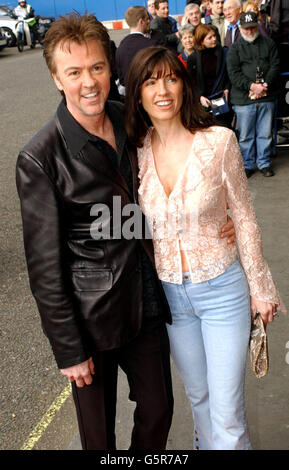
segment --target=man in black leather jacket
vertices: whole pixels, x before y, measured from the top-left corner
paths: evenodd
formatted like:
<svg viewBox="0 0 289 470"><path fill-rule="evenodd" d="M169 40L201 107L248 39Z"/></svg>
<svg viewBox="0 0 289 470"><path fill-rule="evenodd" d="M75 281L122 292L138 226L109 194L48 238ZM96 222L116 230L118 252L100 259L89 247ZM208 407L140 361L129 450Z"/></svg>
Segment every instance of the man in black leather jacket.
<svg viewBox="0 0 289 470"><path fill-rule="evenodd" d="M44 55L57 87L64 96L53 120L32 139L20 153L17 164L17 185L21 203L25 249L31 288L38 306L44 331L50 341L59 369L72 382L83 449L115 449L115 419L117 374L118 364L126 372L130 388L130 398L136 401L131 449L165 449L173 409L168 343L164 321L170 321L170 313L153 266L152 240L131 239L117 229L130 219L123 214L127 206L137 202L137 175L136 158L128 144L124 127L122 103L106 102L110 87L109 37L105 28L91 15L73 16L54 22L46 37ZM100 237L91 230L98 219L97 204L101 204L113 212L110 220L117 220L111 228L118 235Z"/></svg>
<svg viewBox="0 0 289 470"><path fill-rule="evenodd" d="M115 450L115 424L118 365L126 372L130 389L130 399L137 401L130 450L158 450L165 449L172 416L173 405L168 338L164 322L172 322L167 302L155 271L152 240L142 235L146 227L141 213L136 219L137 231L131 224L130 211L137 208L137 163L135 151L128 143L124 125L123 104L107 101L110 86L109 37L106 30L93 15L81 16L74 14L55 21L45 37L44 56L55 83L63 98L53 119L20 152L17 163L17 186L21 204L25 250L31 288L41 316L43 329L49 340L59 369L72 383L82 445L85 450Z"/></svg>

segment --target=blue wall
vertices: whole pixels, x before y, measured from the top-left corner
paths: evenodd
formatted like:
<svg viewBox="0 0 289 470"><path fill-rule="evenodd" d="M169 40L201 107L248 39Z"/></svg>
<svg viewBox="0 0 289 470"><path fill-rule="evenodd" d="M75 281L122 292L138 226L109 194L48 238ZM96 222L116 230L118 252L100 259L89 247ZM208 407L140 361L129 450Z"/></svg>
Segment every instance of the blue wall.
<svg viewBox="0 0 289 470"><path fill-rule="evenodd" d="M74 10L82 14L83 14L86 9L89 13L95 14L98 19L102 21L107 20L112 20L123 19L127 7L139 5L146 5L146 0L66 0L27 0L30 5L34 8L36 14L56 17L70 12ZM183 13L186 2L185 0L169 0L170 12L172 14L179 14ZM15 6L17 5L17 0L11 1L5 3Z"/></svg>

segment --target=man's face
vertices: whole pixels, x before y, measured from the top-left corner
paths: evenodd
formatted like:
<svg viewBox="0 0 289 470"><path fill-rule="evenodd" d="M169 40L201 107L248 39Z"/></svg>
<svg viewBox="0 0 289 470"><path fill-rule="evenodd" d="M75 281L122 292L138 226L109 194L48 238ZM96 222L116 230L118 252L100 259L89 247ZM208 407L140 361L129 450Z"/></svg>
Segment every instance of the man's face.
<svg viewBox="0 0 289 470"><path fill-rule="evenodd" d="M159 17L166 18L169 16L169 11L168 2L163 2L159 4L159 8L160 9L156 10Z"/></svg>
<svg viewBox="0 0 289 470"><path fill-rule="evenodd" d="M249 42L253 42L256 38L258 35L258 28L256 27L250 27L248 28L240 28L241 33L243 37L243 38Z"/></svg>
<svg viewBox="0 0 289 470"><path fill-rule="evenodd" d="M188 11L187 15L189 23L195 27L199 25L201 21L201 14L198 8L193 8L193 9Z"/></svg>
<svg viewBox="0 0 289 470"><path fill-rule="evenodd" d="M224 12L223 11L224 0L212 0L214 1L210 1L210 7L213 15L220 15Z"/></svg>
<svg viewBox="0 0 289 470"><path fill-rule="evenodd" d="M54 52L54 60L56 71L52 76L59 91L63 91L65 96L68 109L76 120L85 128L87 123L91 123L91 119L103 113L105 109L105 105L110 89L110 67L102 45L97 40L90 40L85 43L79 44L73 41L70 45L70 51L65 47L57 46Z"/></svg>
<svg viewBox="0 0 289 470"><path fill-rule="evenodd" d="M147 9L152 16L154 16L156 14L155 5L155 0L148 0L147 5Z"/></svg>
<svg viewBox="0 0 289 470"><path fill-rule="evenodd" d="M235 1L236 0L226 0L226 1L223 8L224 15L227 20L232 24L236 24L240 17L241 11L241 7L238 7Z"/></svg>

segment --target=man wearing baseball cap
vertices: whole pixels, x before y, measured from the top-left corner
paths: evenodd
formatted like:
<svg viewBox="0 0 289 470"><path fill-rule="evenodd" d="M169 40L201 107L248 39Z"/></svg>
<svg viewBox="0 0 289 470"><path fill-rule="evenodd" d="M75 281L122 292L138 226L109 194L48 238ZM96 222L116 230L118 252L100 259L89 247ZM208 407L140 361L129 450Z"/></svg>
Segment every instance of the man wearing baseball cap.
<svg viewBox="0 0 289 470"><path fill-rule="evenodd" d="M272 138L272 131L274 108L274 101L278 93L279 59L277 48L273 40L259 34L257 16L255 12L250 11L241 13L239 26L242 37L229 48L227 56L227 69L232 86L231 93L231 101L237 117L239 141L247 177L251 177L255 170L255 166L265 177L274 176L270 158Z"/></svg>

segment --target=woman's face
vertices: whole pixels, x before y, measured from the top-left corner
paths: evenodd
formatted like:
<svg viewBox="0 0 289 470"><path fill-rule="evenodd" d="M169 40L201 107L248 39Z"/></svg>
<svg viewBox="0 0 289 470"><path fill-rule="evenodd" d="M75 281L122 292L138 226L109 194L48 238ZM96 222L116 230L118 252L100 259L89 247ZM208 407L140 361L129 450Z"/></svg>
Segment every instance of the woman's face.
<svg viewBox="0 0 289 470"><path fill-rule="evenodd" d="M158 69L154 70L150 78L141 85L141 90L140 92L141 96L140 100L144 109L148 114L153 123L157 121L173 120L180 117L180 112L183 100L183 84L182 79L176 76L174 72L171 72L170 68L166 65L165 69L158 79Z"/></svg>
<svg viewBox="0 0 289 470"><path fill-rule="evenodd" d="M206 48L213 48L215 47L217 42L216 38L216 34L212 31L210 31L205 37L202 43L202 45Z"/></svg>
<svg viewBox="0 0 289 470"><path fill-rule="evenodd" d="M184 33L182 37L181 42L185 50L189 53L190 53L193 51L195 43L193 34L191 33Z"/></svg>

